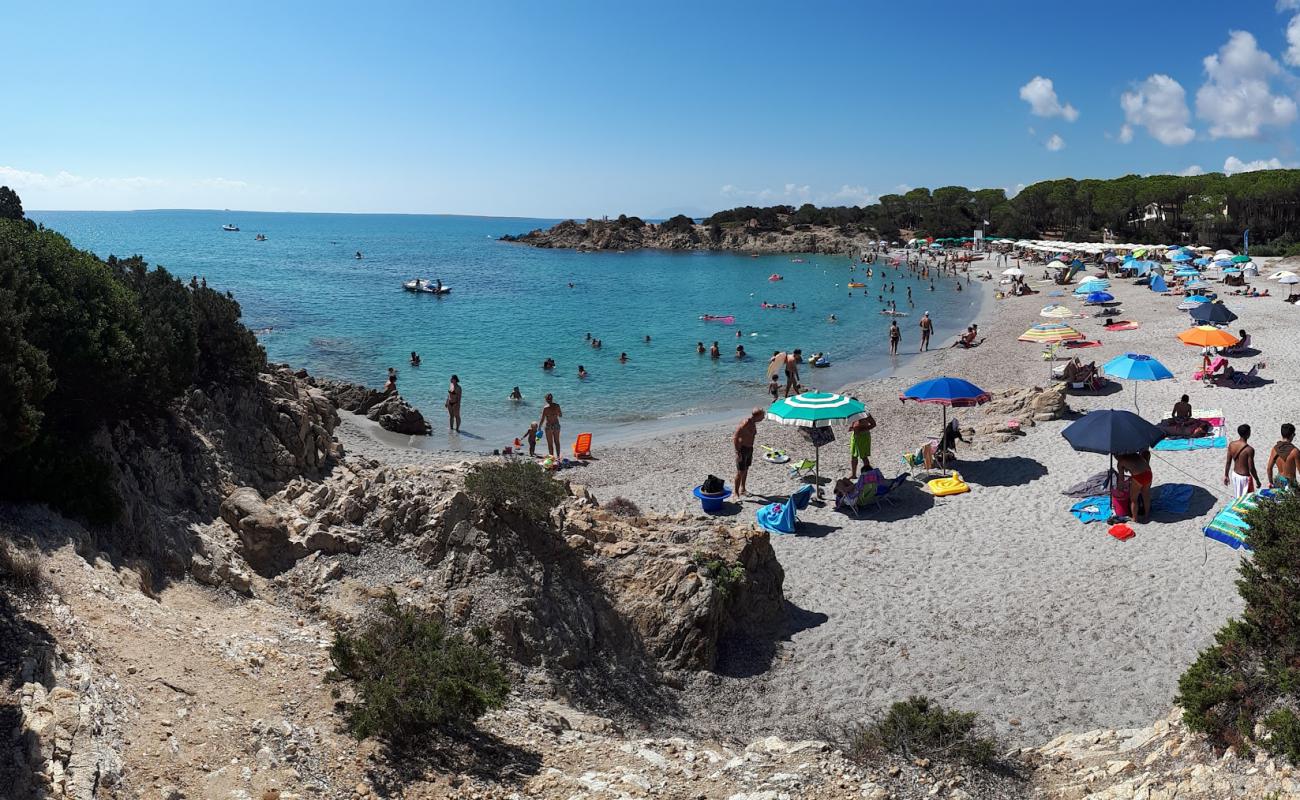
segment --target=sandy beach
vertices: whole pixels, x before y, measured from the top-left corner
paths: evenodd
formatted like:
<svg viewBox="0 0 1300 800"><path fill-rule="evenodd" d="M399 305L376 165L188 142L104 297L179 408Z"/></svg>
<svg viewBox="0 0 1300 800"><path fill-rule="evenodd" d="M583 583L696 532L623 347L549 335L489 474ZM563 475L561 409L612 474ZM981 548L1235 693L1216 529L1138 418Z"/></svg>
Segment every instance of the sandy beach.
<svg viewBox="0 0 1300 800"><path fill-rule="evenodd" d="M1190 484L1191 506L1181 515L1156 514L1129 542L1113 539L1102 524L1083 525L1070 515L1066 488L1106 468L1106 457L1074 452L1060 434L1068 420L1039 423L1011 443L977 439L960 450L956 467L973 491L938 499L912 481L893 506L865 510L860 520L816 504L801 514L798 534L773 537L791 607L791 630L775 653L733 653L720 675L703 676L693 688L698 718L722 735L742 730L808 734L863 717L908 694L929 694L958 709L979 711L1013 742L1037 741L1069 730L1142 725L1169 710L1179 674L1241 604L1234 585L1241 553L1205 538L1200 530L1225 499L1222 449L1152 454L1155 484ZM1192 323L1174 299L1118 279L1111 290L1138 330L1108 333L1094 317L1066 320L1102 346L1077 352L1099 364L1128 351L1151 354L1170 368L1177 378L1139 386L1142 415L1157 422L1185 392L1195 409L1221 409L1231 432L1243 421L1253 426L1260 475L1281 423L1295 420L1294 383L1300 358L1294 336L1298 310L1277 297L1249 299L1220 294L1240 318L1230 329L1247 328L1261 354L1232 360L1239 370L1263 360L1265 384L1246 389L1206 388L1190 378L1201 357L1174 337ZM1037 295L993 300L996 286L976 280L969 288L985 297L978 321L985 343L974 350L948 349L946 340L887 377L847 388L870 407L876 420L872 462L891 477L904 469L899 455L940 432L939 408L900 403L898 393L919 378L947 375L965 378L992 392L1050 383L1039 345L1015 341L1049 302L1081 307L1072 298L1048 296L1060 287L1037 284L1042 268L1025 267ZM622 495L649 512L699 514L689 490L711 472L732 480L731 420L708 419L671 432L608 446L596 440L593 461L562 474L605 500ZM443 461L466 456L403 447L400 439L378 439L364 420L347 419L338 433L346 448L384 461ZM750 497L729 506L727 521L751 525L756 508L799 487L787 468L757 461L749 476ZM1122 381L1118 392L1068 397L1075 411L1134 407L1132 384ZM812 451L793 430L767 421L759 426L758 444L786 448L796 459ZM840 428L837 441L822 450L822 475L834 478L848 473L847 434ZM903 319L902 353L915 352L919 341L916 316ZM989 420L983 408L957 411L964 428ZM583 428L580 420L566 420L565 445ZM972 272L999 271L987 262L974 265ZM862 347L884 349L885 341L862 342Z"/></svg>

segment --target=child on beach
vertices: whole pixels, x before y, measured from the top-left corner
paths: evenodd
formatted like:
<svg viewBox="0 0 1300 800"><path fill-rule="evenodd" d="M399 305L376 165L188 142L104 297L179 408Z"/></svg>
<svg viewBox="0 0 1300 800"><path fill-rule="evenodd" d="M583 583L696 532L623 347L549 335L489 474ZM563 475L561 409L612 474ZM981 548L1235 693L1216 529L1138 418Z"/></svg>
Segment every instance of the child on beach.
<svg viewBox="0 0 1300 800"><path fill-rule="evenodd" d="M780 385L775 374L773 374L770 378L768 386L768 393L772 396L773 402L777 401L780 389Z"/></svg>
<svg viewBox="0 0 1300 800"><path fill-rule="evenodd" d="M536 457L535 449L537 440L538 426L538 422L531 422L525 437L528 445L529 455L532 457Z"/></svg>

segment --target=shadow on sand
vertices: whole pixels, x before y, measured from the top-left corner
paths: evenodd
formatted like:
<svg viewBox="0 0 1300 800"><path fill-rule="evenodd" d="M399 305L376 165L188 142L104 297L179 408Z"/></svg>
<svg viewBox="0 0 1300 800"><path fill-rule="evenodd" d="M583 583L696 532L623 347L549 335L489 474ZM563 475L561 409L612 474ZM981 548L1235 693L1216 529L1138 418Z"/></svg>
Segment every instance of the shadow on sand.
<svg viewBox="0 0 1300 800"><path fill-rule="evenodd" d="M958 468L963 479L968 483L989 487L1004 487L1024 485L1048 474L1048 470L1040 461L1024 456L1013 456L1009 457L992 457L978 461L962 462Z"/></svg>
<svg viewBox="0 0 1300 800"><path fill-rule="evenodd" d="M828 621L829 617L823 613L803 609L786 600L787 617L785 626L773 636L765 636L738 634L729 636L719 641L718 654L715 670L717 674L734 678L751 678L766 673L771 667L780 643L790 641L797 633L817 627Z"/></svg>

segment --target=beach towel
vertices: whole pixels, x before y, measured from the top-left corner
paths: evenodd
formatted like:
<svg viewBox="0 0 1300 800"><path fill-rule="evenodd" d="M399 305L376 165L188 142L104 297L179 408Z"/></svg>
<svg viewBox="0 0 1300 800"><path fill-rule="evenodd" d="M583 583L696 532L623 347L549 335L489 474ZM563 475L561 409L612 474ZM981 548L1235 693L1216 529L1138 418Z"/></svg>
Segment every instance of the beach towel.
<svg viewBox="0 0 1300 800"><path fill-rule="evenodd" d="M1098 347L1102 346L1102 342L1093 340L1095 341L1067 341L1064 346L1069 349L1074 349Z"/></svg>
<svg viewBox="0 0 1300 800"><path fill-rule="evenodd" d="M1136 330L1140 327L1138 323L1129 321L1121 321L1105 325L1105 330L1112 331L1121 331Z"/></svg>
<svg viewBox="0 0 1300 800"><path fill-rule="evenodd" d="M756 519L759 526L769 531L780 534L794 534L796 521L794 510L794 504L790 502L784 503L772 503L764 506L756 511Z"/></svg>
<svg viewBox="0 0 1300 800"><path fill-rule="evenodd" d="M1090 497L1100 495L1108 491L1109 487L1109 471L1102 471L1077 484L1070 487L1063 492L1064 495L1074 497Z"/></svg>
<svg viewBox="0 0 1300 800"><path fill-rule="evenodd" d="M1231 502L1216 514L1209 525L1203 529L1207 537L1228 545L1235 549L1244 547L1249 550L1253 549L1247 541L1249 527L1242 517L1246 511L1257 505L1252 494Z"/></svg>
<svg viewBox="0 0 1300 800"><path fill-rule="evenodd" d="M1106 521L1111 518L1111 499L1107 496L1092 496L1084 499L1072 505L1069 512L1086 525L1093 522Z"/></svg>
<svg viewBox="0 0 1300 800"><path fill-rule="evenodd" d="M1227 438L1223 436L1212 436L1187 439L1165 439L1152 446L1154 450L1167 452L1176 451L1184 451L1204 449L1222 449L1227 447Z"/></svg>
<svg viewBox="0 0 1300 800"><path fill-rule="evenodd" d="M1151 512L1161 512L1178 514L1188 512L1193 491L1193 486L1186 484L1162 484L1153 495L1151 502Z"/></svg>
<svg viewBox="0 0 1300 800"><path fill-rule="evenodd" d="M1224 424L1225 418L1222 410L1218 409L1204 410L1193 409L1192 414L1192 418L1204 421L1215 427L1219 427Z"/></svg>

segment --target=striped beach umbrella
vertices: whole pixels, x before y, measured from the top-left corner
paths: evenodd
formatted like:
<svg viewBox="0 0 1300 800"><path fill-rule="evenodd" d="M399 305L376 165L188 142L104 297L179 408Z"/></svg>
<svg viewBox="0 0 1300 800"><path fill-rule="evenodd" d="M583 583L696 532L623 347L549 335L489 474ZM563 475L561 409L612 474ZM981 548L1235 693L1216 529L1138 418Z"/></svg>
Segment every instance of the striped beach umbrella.
<svg viewBox="0 0 1300 800"><path fill-rule="evenodd" d="M1033 326L1018 338L1019 341L1049 344L1084 339L1084 335L1072 327L1063 323L1056 322L1052 323L1043 323Z"/></svg>
<svg viewBox="0 0 1300 800"><path fill-rule="evenodd" d="M849 396L836 393L818 392L807 392L776 401L767 409L767 418L782 424L805 428L825 428L836 422L852 423L867 416L869 412L865 404ZM820 438L810 437L815 449L815 483L818 496L822 496L820 480Z"/></svg>
<svg viewBox="0 0 1300 800"><path fill-rule="evenodd" d="M1071 318L1077 316L1074 311L1065 306L1057 304L1053 304L1045 307L1040 311L1040 316L1048 318Z"/></svg>

